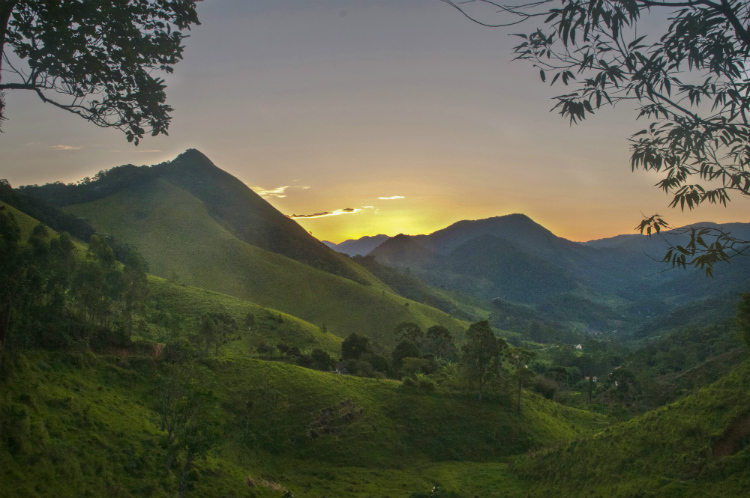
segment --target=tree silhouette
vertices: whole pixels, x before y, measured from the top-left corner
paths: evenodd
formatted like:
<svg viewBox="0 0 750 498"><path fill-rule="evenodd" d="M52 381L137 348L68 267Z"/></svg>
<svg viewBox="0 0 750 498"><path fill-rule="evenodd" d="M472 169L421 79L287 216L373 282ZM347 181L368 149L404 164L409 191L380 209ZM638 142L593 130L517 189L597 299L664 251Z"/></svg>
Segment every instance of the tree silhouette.
<svg viewBox="0 0 750 498"><path fill-rule="evenodd" d="M495 27L532 23L536 29L518 35L522 41L515 48L516 59L528 61L538 68L541 80L566 86L564 93L556 97L555 109L572 123L580 122L606 107L624 103L636 105L638 117L651 121L647 127L631 136L631 168L660 173L656 186L672 196L670 207L693 209L704 203L727 205L731 194L747 199L750 195L750 79L746 70L750 49L750 2L743 0L546 0L532 2L476 0L468 2L443 0L480 25ZM663 259L676 267L692 266L704 269L710 276L714 264L749 251L750 241L739 239L722 230L703 228L689 228L690 242L683 246L672 246ZM666 11L670 23L662 33L651 33L641 28L642 18L653 11ZM657 214L645 218L636 228L649 235L674 228Z"/></svg>
<svg viewBox="0 0 750 498"><path fill-rule="evenodd" d="M115 1L111 0L0 0L0 92L7 90L25 90L35 92L42 101L82 117L98 126L116 128L124 132L128 140L137 144L147 131L153 135L166 134L172 109L166 102L164 79L153 76L155 71L172 72L174 65L182 59L184 32L198 22L194 0ZM3 103L0 99L0 119L3 119ZM3 73L10 75L10 82L3 78Z"/></svg>

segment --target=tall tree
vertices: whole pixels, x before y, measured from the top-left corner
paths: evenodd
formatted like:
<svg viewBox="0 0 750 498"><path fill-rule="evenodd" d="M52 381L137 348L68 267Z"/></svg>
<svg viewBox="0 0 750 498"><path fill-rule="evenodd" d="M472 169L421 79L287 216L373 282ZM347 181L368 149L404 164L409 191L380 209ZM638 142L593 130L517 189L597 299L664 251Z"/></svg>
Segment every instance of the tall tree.
<svg viewBox="0 0 750 498"><path fill-rule="evenodd" d="M750 348L750 294L741 294L741 300L738 306L737 319L737 323L744 340L748 348Z"/></svg>
<svg viewBox="0 0 750 498"><path fill-rule="evenodd" d="M400 340L406 339L411 341L416 342L421 339L424 335L424 333L418 324L411 322L401 322L395 327L394 332L395 336Z"/></svg>
<svg viewBox="0 0 750 498"><path fill-rule="evenodd" d="M21 264L21 255L19 247L20 230L13 215L4 206L0 206L0 362L2 359L2 355L8 335L13 308L19 297L22 287L23 270Z"/></svg>
<svg viewBox="0 0 750 498"><path fill-rule="evenodd" d="M524 381L529 372L527 365L528 360L536 356L536 352L529 351L521 347L511 347L504 352L505 356L510 360L516 372L515 371L517 386L517 410L519 413L521 409L522 391Z"/></svg>
<svg viewBox="0 0 750 498"><path fill-rule="evenodd" d="M566 86L565 93L556 97L555 109L572 123L580 122L605 107L628 102L635 104L639 116L651 121L648 126L631 137L631 168L659 173L662 177L655 185L673 196L669 207L693 209L704 203L727 205L732 194L747 199L750 195L750 79L746 70L750 53L750 3L745 0L578 0L502 1L480 0L466 1L442 0L482 26L501 27L527 22L537 28L518 35L522 42L515 47L516 59L528 61L538 68L541 80ZM671 247L664 259L677 267L696 266L711 274L713 264L750 251L750 241L739 239L720 229L697 228L685 230L691 235L689 244ZM642 27L642 17L658 10L668 15L669 23L664 32L650 32ZM650 235L671 227L659 214L644 218L637 228Z"/></svg>
<svg viewBox="0 0 750 498"><path fill-rule="evenodd" d="M485 387L499 372L502 351L508 347L504 340L497 338L486 320L472 324L467 331L465 343L462 350L461 365L467 374L469 381L477 386L480 404L482 401Z"/></svg>
<svg viewBox="0 0 750 498"><path fill-rule="evenodd" d="M145 306L145 300L148 294L147 270L148 266L144 258L136 250L131 250L126 257L122 274L123 284L123 311L122 313L128 335L132 335L133 321L133 315L137 313L142 312Z"/></svg>
<svg viewBox="0 0 750 498"><path fill-rule="evenodd" d="M0 0L0 90L25 90L35 92L43 102L78 115L98 126L116 128L124 132L128 140L137 144L147 131L153 135L166 134L172 109L166 102L164 80L155 76L156 70L171 74L174 65L182 59L184 32L194 24L199 24L194 0ZM3 103L0 99L0 119L3 119ZM2 74L10 75L9 81Z"/></svg>

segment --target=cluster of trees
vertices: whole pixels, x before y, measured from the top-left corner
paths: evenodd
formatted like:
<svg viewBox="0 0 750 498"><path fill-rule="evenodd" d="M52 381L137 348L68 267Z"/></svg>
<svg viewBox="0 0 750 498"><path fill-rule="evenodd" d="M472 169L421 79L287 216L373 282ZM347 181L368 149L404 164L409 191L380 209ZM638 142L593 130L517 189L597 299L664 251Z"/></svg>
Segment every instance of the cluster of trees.
<svg viewBox="0 0 750 498"><path fill-rule="evenodd" d="M80 343L87 347L105 342L111 344L126 344L142 313L148 290L146 276L147 264L135 250L128 253L123 264L118 263L111 247L103 237L92 235L88 251L83 258L77 257L75 244L67 233L53 236L42 223L34 227L26 241L21 240L21 232L13 214L6 209L1 209L0 215L0 349L30 346L53 347L65 347Z"/></svg>
<svg viewBox="0 0 750 498"><path fill-rule="evenodd" d="M347 373L360 376L401 378L406 386L413 385L429 391L434 390L436 383L449 385L455 388L475 391L481 403L491 385L495 392L508 394L513 385L519 411L522 387L534 374L527 367L528 361L535 356L534 352L510 345L503 339L496 336L488 321L481 321L471 325L466 332L466 341L462 348L457 347L451 334L446 328L436 325L423 331L419 325L411 322L402 322L392 331L397 344L389 351L376 344L372 344L367 337L354 333L349 335L342 343L340 368Z"/></svg>

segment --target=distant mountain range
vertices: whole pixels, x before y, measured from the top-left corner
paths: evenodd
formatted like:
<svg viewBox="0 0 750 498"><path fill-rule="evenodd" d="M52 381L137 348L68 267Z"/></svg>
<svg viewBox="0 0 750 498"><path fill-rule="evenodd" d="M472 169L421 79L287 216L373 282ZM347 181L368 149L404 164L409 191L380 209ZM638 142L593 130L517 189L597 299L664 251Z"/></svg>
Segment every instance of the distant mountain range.
<svg viewBox="0 0 750 498"><path fill-rule="evenodd" d="M428 235L400 235L387 239L368 253L380 263L402 269L436 287L456 291L502 306L513 303L533 306L539 318L577 322L603 329L633 329L652 314L702 299L750 291L750 258L737 258L730 264L717 266L713 280L697 269L673 270L661 261L669 244L684 244L688 240L685 234L666 233L658 236L625 235L583 243L573 242L555 235L522 213L479 220L464 220ZM750 239L750 223L731 223L720 226L726 231L746 240ZM372 244L372 238L366 238L360 246L357 241L347 241L345 248L362 250ZM720 227L713 223L701 223L707 227Z"/></svg>
<svg viewBox="0 0 750 498"><path fill-rule="evenodd" d="M372 236L365 236L358 239L350 239L337 244L325 240L321 242L327 246L339 252L352 256L363 256L368 254L378 246L390 238L389 236L382 234Z"/></svg>

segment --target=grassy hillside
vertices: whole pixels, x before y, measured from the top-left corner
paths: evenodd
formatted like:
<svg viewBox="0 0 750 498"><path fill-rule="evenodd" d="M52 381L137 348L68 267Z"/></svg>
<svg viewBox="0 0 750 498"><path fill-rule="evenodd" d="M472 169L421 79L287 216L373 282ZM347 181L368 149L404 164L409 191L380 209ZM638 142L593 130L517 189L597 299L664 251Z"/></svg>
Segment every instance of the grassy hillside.
<svg viewBox="0 0 750 498"><path fill-rule="evenodd" d="M379 381L319 372L279 363L224 358L195 365L200 384L210 387L220 400L221 440L191 475L189 496L215 497L256 495L280 497L286 488L299 497L340 496L406 496L417 491L427 491L436 481L453 488L469 485L471 490L491 490L502 476L493 471L503 465L471 463L499 459L542 445L562 441L601 426L601 418L585 412L563 408L532 395L525 401L528 408L521 417L502 404L478 404L473 397L408 390L395 381ZM5 367L0 394L0 420L4 437L0 441L0 488L11 497L174 496L177 477L165 471L164 433L159 426L160 389L165 371L160 363L148 357L26 352ZM247 477L252 478L257 487L248 490Z"/></svg>
<svg viewBox="0 0 750 498"><path fill-rule="evenodd" d="M164 179L188 192L203 202L209 215L218 223L242 241L273 253L280 254L322 270L366 284L370 281L355 265L313 237L297 223L286 217L235 177L215 166L205 155L194 149L189 149L173 160L149 167L143 166L126 165L99 172L92 180L87 178L75 184L53 183L40 186L34 185L17 188L14 197L37 212L38 201L60 207L96 201L118 193L125 189L137 188L157 179ZM6 189L0 188L0 199Z"/></svg>
<svg viewBox="0 0 750 498"><path fill-rule="evenodd" d="M549 496L553 494L570 497L596 496L611 497L657 496L664 497L745 497L750 486L750 400L750 362L746 362L717 382L677 402L611 428L594 436L581 439L544 453L521 459L515 466L515 471L535 484L529 496Z"/></svg>
<svg viewBox="0 0 750 498"><path fill-rule="evenodd" d="M117 239L133 245L144 255L150 265L150 272L173 281L231 295L291 314L319 326L326 325L328 329L340 336L345 336L352 332L362 333L382 342L391 342L390 332L401 321L415 321L425 328L438 323L456 333L463 325L445 313L398 296L356 264L362 275L367 274L372 285L366 286L264 250L241 241L212 218L205 204L185 191L162 179L155 180L93 202L67 207L66 211L90 219L100 230L113 234Z"/></svg>
<svg viewBox="0 0 750 498"><path fill-rule="evenodd" d="M303 351L319 348L336 357L340 356L342 339L296 317L237 298L204 289L169 283L165 280L157 277L151 277L149 283L150 299L159 303L162 310L172 316L187 318L197 318L206 313L226 312L238 323L242 324L240 328L239 340L230 342L224 349L225 353L234 356L246 357L259 342L264 341L271 345L282 343L297 346ZM149 334L147 330L142 338L159 342L165 342L173 336L160 336L158 332ZM254 315L255 323L251 328L245 324L245 318L249 313Z"/></svg>
<svg viewBox="0 0 750 498"><path fill-rule="evenodd" d="M26 240L29 236L35 226L39 224L37 220L20 211L12 206L1 201L0 202L0 208L13 215L20 231L21 240Z"/></svg>

